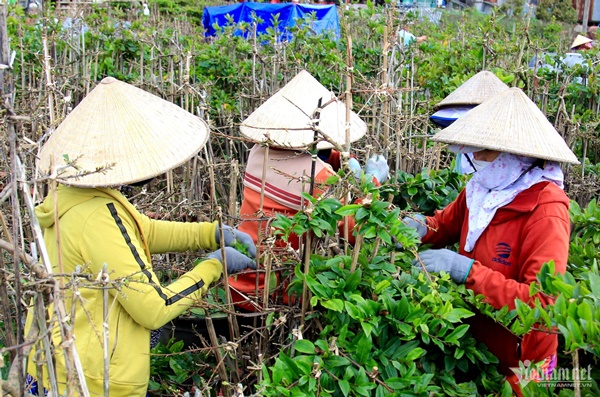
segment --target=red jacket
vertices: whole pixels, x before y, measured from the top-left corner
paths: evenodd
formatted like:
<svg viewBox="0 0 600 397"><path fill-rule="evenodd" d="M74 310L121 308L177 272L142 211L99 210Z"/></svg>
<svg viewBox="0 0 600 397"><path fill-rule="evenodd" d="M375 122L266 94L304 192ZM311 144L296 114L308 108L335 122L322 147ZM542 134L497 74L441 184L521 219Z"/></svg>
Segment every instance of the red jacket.
<svg viewBox="0 0 600 397"><path fill-rule="evenodd" d="M465 190L461 192L456 200L427 220L428 232L421 242L440 248L459 242L459 253L475 260L465 285L477 294L486 295L486 301L498 310L507 304L509 309L515 309L515 298L530 303L537 297L545 304L554 302L552 297L541 293L529 298L529 285L533 282L544 263L554 259L557 273L564 273L567 265L570 233L569 200L563 190L550 182L541 182L520 193L510 204L498 209L493 219L476 243L472 252L465 252L464 248L468 227L468 212ZM480 313L468 320L475 338L484 343L500 362L500 371L508 376L514 375L509 367L518 367L519 360L541 361L557 352L557 335L534 330L521 338L514 335L488 317Z"/></svg>

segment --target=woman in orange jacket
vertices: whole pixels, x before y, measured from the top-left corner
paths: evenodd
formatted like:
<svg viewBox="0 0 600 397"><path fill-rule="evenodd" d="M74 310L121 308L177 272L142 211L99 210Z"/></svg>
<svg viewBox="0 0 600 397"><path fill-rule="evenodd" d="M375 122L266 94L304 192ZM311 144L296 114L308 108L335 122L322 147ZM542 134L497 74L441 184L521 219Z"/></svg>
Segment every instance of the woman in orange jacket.
<svg viewBox="0 0 600 397"><path fill-rule="evenodd" d="M245 170L243 200L240 209L241 223L237 229L250 235L258 245L269 235L270 221L280 214L292 217L305 206L302 193L312 193L315 198L329 190L326 181L341 168L344 161L348 161L349 168L358 176L362 171L357 160L333 148L345 146L346 136L346 105L306 71L301 71L280 90L253 112L240 126L240 132L247 138L256 142L250 151ZM232 296L238 307L253 311L259 307L257 295L261 297L264 286L264 273L248 272L228 278ZM365 174L370 175L378 183L387 180L389 169L386 159L380 155L374 155L366 163ZM366 124L352 111L350 119L349 141L354 142L364 136L367 130ZM298 238L292 235L288 241L293 250L299 248ZM315 157L311 154L315 145L318 153Z"/></svg>
<svg viewBox="0 0 600 397"><path fill-rule="evenodd" d="M537 299L546 304L553 302L553 297L539 293L530 298L529 290L544 263L554 260L556 273L566 271L570 235L569 200L563 190L563 175L559 162L578 164L577 159L562 138L533 102L519 88L511 88L496 95L473 109L431 139L450 144L450 150L459 153L471 153L473 165L476 171L456 200L430 217L405 218L406 223L416 228L424 244L429 244L434 248L419 253L413 265L431 272L447 272L456 283L463 283L477 294L485 295L485 301L498 310L506 306L511 310L515 308L515 299L530 303ZM477 314L468 322L475 338L484 343L499 360L499 369L507 378L516 393L521 395L518 379L512 369L519 368L519 362L541 362L547 376L556 365L557 335L548 331L534 330L520 338L484 314ZM458 253L444 248L459 243Z"/></svg>

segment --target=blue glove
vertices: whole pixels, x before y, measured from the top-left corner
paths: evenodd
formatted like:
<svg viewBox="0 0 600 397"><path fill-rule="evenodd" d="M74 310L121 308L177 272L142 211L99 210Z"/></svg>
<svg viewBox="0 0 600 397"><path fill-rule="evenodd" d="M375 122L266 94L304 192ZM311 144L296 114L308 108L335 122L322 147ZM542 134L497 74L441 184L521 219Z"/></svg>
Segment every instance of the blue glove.
<svg viewBox="0 0 600 397"><path fill-rule="evenodd" d="M378 180L379 183L384 183L388 179L389 173L389 167L387 161L383 155L372 155L367 162L365 168L365 174L370 175Z"/></svg>
<svg viewBox="0 0 600 397"><path fill-rule="evenodd" d="M421 214L414 214L403 218L403 223L415 229L419 235L421 239L427 234L426 217Z"/></svg>
<svg viewBox="0 0 600 397"><path fill-rule="evenodd" d="M461 284L465 282L473 264L474 260L447 249L431 249L419 253L419 257L412 262L412 265L421 268L421 264L419 262L419 258L425 268L428 272L435 272L446 271L457 284Z"/></svg>
<svg viewBox="0 0 600 397"><path fill-rule="evenodd" d="M350 158L349 163L349 167L353 173L356 179L360 178L360 177L362 170L360 165L358 161L354 158Z"/></svg>
<svg viewBox="0 0 600 397"><path fill-rule="evenodd" d="M234 246L235 241L237 241L246 247L248 253L250 257L255 258L256 256L256 247L254 241L250 235L244 232L238 230L227 225L222 225L224 238L224 242L225 246L230 247ZM215 239L218 245L220 243L220 231L218 225L215 232Z"/></svg>
<svg viewBox="0 0 600 397"><path fill-rule="evenodd" d="M236 273L249 268L252 269L256 269L256 262L252 259L241 253L231 247L225 247L226 255L226 265L228 274ZM210 258L216 259L223 263L222 256L222 252L220 248L206 256Z"/></svg>

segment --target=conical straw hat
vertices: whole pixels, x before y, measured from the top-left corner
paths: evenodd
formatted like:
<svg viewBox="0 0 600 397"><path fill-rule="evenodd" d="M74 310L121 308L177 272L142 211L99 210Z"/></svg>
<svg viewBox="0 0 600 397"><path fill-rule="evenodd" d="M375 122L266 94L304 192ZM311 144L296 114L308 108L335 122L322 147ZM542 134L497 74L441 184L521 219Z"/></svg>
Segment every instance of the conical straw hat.
<svg viewBox="0 0 600 397"><path fill-rule="evenodd" d="M331 92L317 81L309 72L304 70L299 73L280 90L272 96L244 120L239 127L242 135L256 142L270 141L272 146L294 149L301 149L309 147L314 140L313 117L320 101L322 107L318 121L318 129L338 144L342 145L346 144L346 105ZM356 141L365 135L367 131L367 127L357 114L351 111L350 122L350 142ZM317 146L318 150L334 147L330 142L320 141ZM316 139L322 139L323 135L319 135Z"/></svg>
<svg viewBox="0 0 600 397"><path fill-rule="evenodd" d="M527 96L520 88L511 88L502 92L473 109L446 128L434 135L431 139L435 141L501 151L536 158L566 163L579 164L577 158L560 135L540 110Z"/></svg>
<svg viewBox="0 0 600 397"><path fill-rule="evenodd" d="M571 46L571 50L572 49L586 43L590 42L594 41L593 40L587 37L582 35L578 35L574 40Z"/></svg>
<svg viewBox="0 0 600 397"><path fill-rule="evenodd" d="M484 101L509 88L506 84L501 81L494 73L487 71L481 71L466 81L440 102L434 106L434 110L450 106L478 105L484 102Z"/></svg>
<svg viewBox="0 0 600 397"><path fill-rule="evenodd" d="M80 187L104 187L124 185L149 179L185 163L197 153L206 143L209 133L208 126L204 121L174 104L124 82L109 77L102 80L61 123L41 149L38 166L41 171L50 174L53 161L60 178L102 169L106 170L79 177L65 179L62 183ZM65 156L78 168L65 167Z"/></svg>

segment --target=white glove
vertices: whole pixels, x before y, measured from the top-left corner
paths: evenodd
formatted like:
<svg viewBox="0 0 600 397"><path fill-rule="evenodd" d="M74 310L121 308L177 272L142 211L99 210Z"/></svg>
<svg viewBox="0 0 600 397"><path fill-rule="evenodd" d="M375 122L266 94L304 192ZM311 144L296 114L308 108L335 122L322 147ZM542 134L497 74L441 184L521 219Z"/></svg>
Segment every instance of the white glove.
<svg viewBox="0 0 600 397"><path fill-rule="evenodd" d="M365 170L365 174L369 175L377 179L378 183L384 183L388 179L389 173L389 167L386 158L382 155L372 155L369 159L366 164Z"/></svg>

